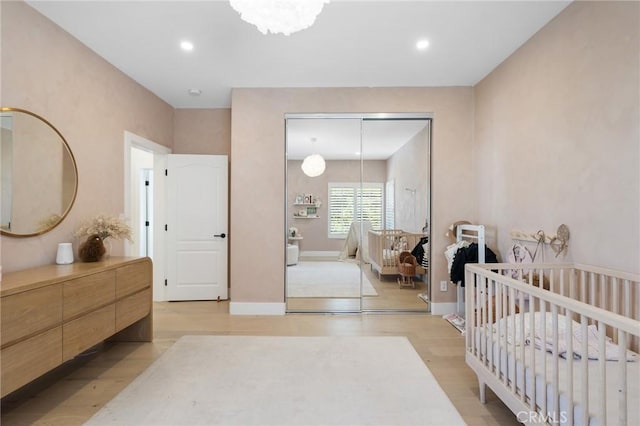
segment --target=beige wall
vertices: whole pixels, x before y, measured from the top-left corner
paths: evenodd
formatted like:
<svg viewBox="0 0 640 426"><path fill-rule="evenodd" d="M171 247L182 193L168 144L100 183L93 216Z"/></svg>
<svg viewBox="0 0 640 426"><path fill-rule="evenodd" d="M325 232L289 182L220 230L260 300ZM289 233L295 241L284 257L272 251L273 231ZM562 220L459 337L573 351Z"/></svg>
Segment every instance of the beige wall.
<svg viewBox="0 0 640 426"><path fill-rule="evenodd" d="M231 109L175 109L174 116L173 153L178 154L198 154L221 155L230 155L231 133Z"/></svg>
<svg viewBox="0 0 640 426"><path fill-rule="evenodd" d="M393 179L394 183L395 213L395 228L404 230L408 232L420 233L425 225L428 213L428 207L429 187L428 183L429 167L428 147L429 139L429 127L427 126L417 134L392 156L387 160L387 180Z"/></svg>
<svg viewBox="0 0 640 426"><path fill-rule="evenodd" d="M328 239L328 218L327 214L328 182L338 183L347 182L360 183L360 161L340 160L326 160L326 171L320 176L311 178L305 175L300 168L302 161L290 160L288 164L288 198L287 202L289 226L297 227L304 239L298 243L302 251L338 251L343 250L345 239ZM292 216L298 209L293 205L296 194L304 194L312 194L319 197L322 202L321 206L318 210L319 219L297 219ZM386 161L363 161L363 182L371 182L384 183L386 179Z"/></svg>
<svg viewBox="0 0 640 426"><path fill-rule="evenodd" d="M231 297L234 302L284 302L285 198L284 113L333 113L418 112L433 113L434 121L432 146L433 166L432 224L434 253L442 253L448 242L444 234L449 224L461 218L470 218L475 209L470 184L472 177L471 145L472 141L472 89L465 87L446 88L349 88L269 89L234 89L232 95L232 138L231 153L233 160L231 171L231 234L234 238L230 246L231 268ZM434 280L446 279L447 272L444 256L434 256ZM441 302L455 301L451 291L447 294L440 293L434 294L434 300ZM260 256L251 256L251 266L247 266L247 255L260 249Z"/></svg>
<svg viewBox="0 0 640 426"><path fill-rule="evenodd" d="M475 87L475 150L474 169L479 221L497 229L500 249L503 253L510 244L509 231L513 229L555 231L562 222L569 227L571 234L567 259L633 272L640 272L640 145L639 116L640 2L574 2L514 54ZM547 261L554 258L547 247Z"/></svg>
<svg viewBox="0 0 640 426"><path fill-rule="evenodd" d="M68 217L52 231L41 236L21 239L2 237L2 270L6 272L54 262L58 242L73 241L76 250L79 244L72 236L82 221L98 213L122 214L124 207L124 131L127 130L171 148L173 133L173 108L125 75L23 2L2 1L1 6L1 105L28 109L50 121L66 138L78 164L79 184L76 202ZM122 252L122 243L116 242L113 248L114 255Z"/></svg>

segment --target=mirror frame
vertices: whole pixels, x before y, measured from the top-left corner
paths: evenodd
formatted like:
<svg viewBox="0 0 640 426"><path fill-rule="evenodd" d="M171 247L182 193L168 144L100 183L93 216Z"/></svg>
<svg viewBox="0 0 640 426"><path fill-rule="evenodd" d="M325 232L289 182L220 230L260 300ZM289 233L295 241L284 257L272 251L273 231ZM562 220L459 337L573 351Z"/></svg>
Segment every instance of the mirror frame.
<svg viewBox="0 0 640 426"><path fill-rule="evenodd" d="M65 210L61 215L59 220L55 223L44 229L31 233L20 234L0 229L0 235L18 238L24 238L38 236L50 231L59 225L66 217L75 203L79 182L78 170L76 160L68 143L62 134L47 120L41 116L25 109L13 107L0 107L0 113L9 112L18 112L27 114L41 121L51 128L59 137L70 156L73 166L76 179L73 195L69 204Z"/></svg>

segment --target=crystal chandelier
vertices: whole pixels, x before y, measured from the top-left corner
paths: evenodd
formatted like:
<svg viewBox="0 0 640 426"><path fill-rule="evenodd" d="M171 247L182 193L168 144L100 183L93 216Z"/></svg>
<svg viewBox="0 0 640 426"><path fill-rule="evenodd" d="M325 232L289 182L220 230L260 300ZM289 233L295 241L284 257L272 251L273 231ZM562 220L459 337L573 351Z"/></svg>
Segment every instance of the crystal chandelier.
<svg viewBox="0 0 640 426"><path fill-rule="evenodd" d="M273 34L281 33L288 36L292 33L305 29L311 26L322 10L325 3L329 3L330 0L230 0L230 4L234 10L238 12L243 20L256 26L261 33L266 34L270 32Z"/></svg>

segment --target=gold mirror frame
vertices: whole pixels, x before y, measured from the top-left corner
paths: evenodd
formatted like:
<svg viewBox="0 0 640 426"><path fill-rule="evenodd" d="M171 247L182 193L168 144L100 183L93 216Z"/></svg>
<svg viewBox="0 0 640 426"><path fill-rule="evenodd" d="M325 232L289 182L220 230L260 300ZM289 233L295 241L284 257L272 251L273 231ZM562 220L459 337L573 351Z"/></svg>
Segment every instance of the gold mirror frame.
<svg viewBox="0 0 640 426"><path fill-rule="evenodd" d="M75 183L72 196L66 208L55 223L50 224L46 227L30 233L17 233L6 230L0 228L0 235L19 238L23 238L41 235L52 230L60 224L67 216L74 204L76 199L79 179L76 160L70 147L63 135L46 119L30 111L24 109L12 107L0 107L0 113L13 112L17 112L29 115L41 121L54 131L55 133L61 140L64 148L69 155L75 176Z"/></svg>

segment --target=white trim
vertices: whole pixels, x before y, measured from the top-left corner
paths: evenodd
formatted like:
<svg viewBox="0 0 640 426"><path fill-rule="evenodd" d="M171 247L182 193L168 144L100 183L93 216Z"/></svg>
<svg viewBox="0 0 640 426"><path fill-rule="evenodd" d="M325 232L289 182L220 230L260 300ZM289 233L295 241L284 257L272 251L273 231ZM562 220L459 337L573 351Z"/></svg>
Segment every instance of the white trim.
<svg viewBox="0 0 640 426"><path fill-rule="evenodd" d="M457 312L457 307L458 307L456 302L440 303L431 302L431 315L444 315Z"/></svg>
<svg viewBox="0 0 640 426"><path fill-rule="evenodd" d="M302 257L333 257L338 258L340 254L340 251L301 251L299 255Z"/></svg>
<svg viewBox="0 0 640 426"><path fill-rule="evenodd" d="M131 194L131 173L130 169L131 165L131 148L135 147L154 154L166 155L171 153L171 149L128 131L124 131L124 215L126 220L130 220L131 210L130 200ZM125 256L130 256L130 244L126 239L124 242L124 252Z"/></svg>
<svg viewBox="0 0 640 426"><path fill-rule="evenodd" d="M359 119L363 120L380 119L432 119L435 115L432 113L285 113L285 119L293 118L302 119L322 119L326 118L331 119L337 118L344 119Z"/></svg>
<svg viewBox="0 0 640 426"><path fill-rule="evenodd" d="M124 131L124 215L127 220L131 220L131 169L131 148L134 147L154 154L154 170L161 165L163 169L166 165L166 155L171 154L171 149L128 131ZM160 226L156 226L154 230L153 271L153 301L162 301L166 300L164 281L166 275L165 270L165 252L155 248L164 247L164 233L160 231ZM154 187L154 219L158 225L164 221L164 213L166 202L164 194L164 185L157 178ZM127 256L131 255L131 248L129 243L126 239L124 242L124 254Z"/></svg>
<svg viewBox="0 0 640 426"><path fill-rule="evenodd" d="M272 303L238 302L229 302L229 313L232 315L284 315L286 310L286 303Z"/></svg>

